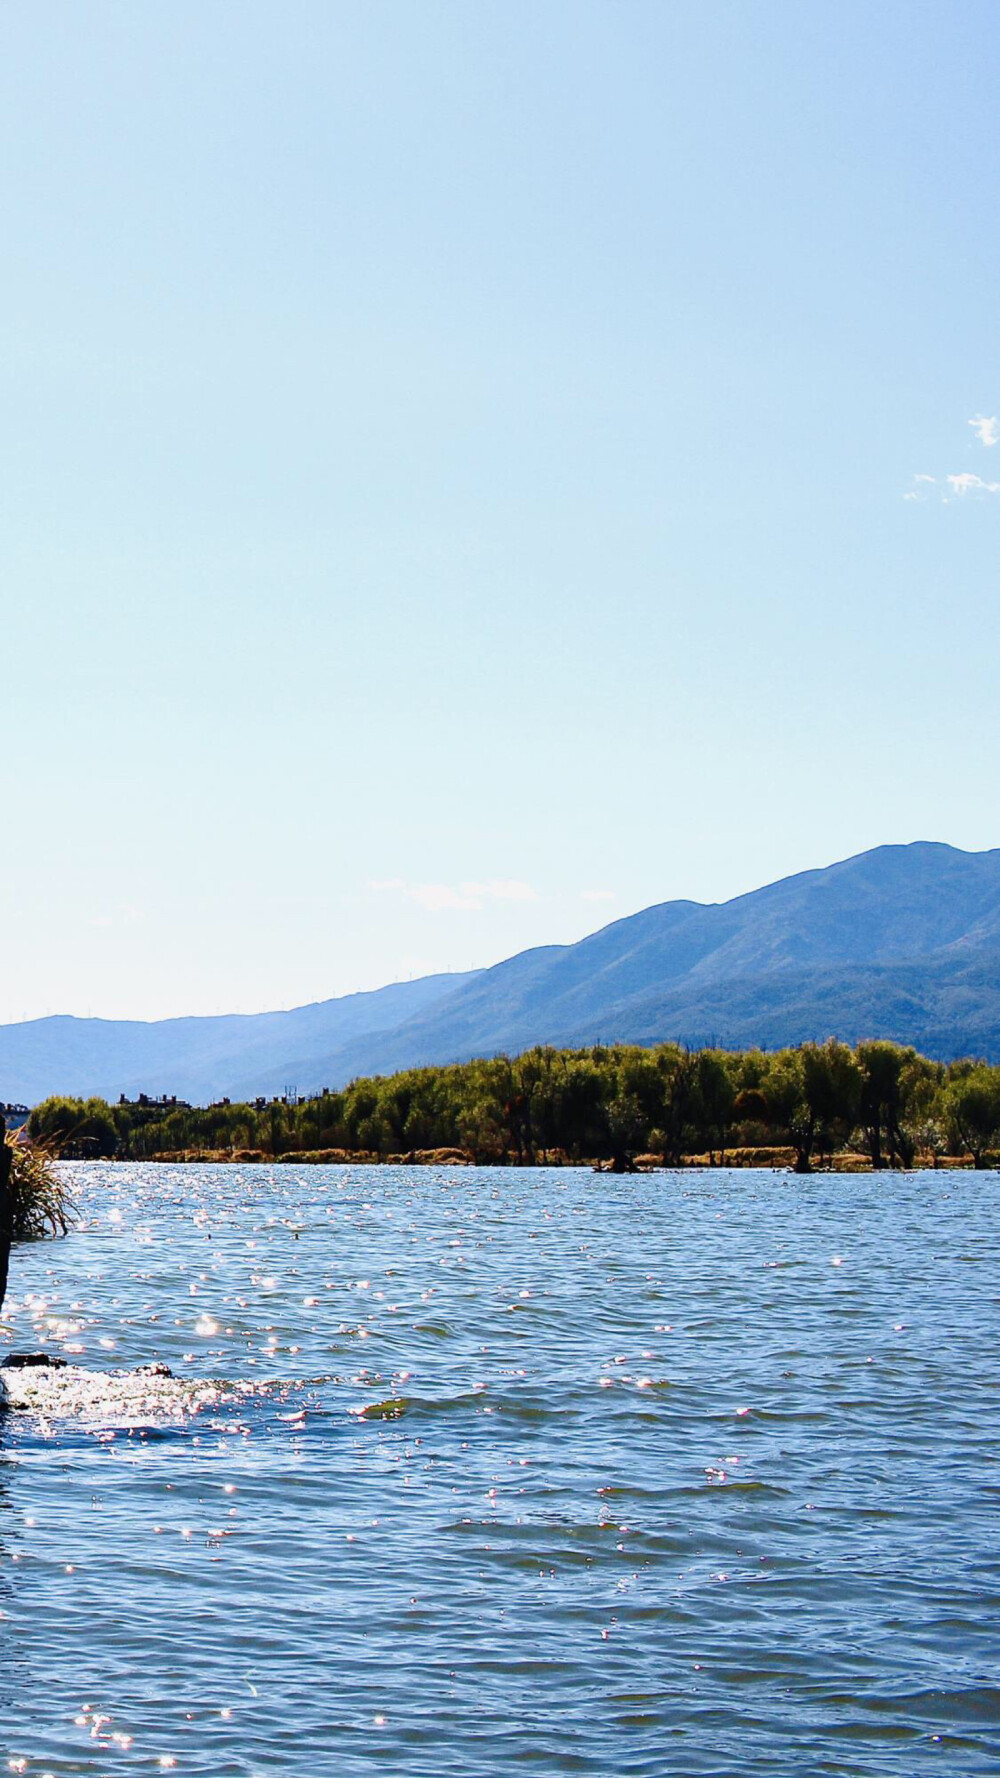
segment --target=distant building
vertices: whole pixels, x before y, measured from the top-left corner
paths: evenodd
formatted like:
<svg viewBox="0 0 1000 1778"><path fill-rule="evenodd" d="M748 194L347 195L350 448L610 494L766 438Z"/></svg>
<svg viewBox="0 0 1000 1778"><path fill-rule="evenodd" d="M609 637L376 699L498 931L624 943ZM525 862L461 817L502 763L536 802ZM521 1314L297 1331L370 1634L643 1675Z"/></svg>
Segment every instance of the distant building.
<svg viewBox="0 0 1000 1778"><path fill-rule="evenodd" d="M175 1095L150 1096L141 1092L136 1100L129 1100L123 1092L118 1103L123 1109L144 1112L151 1116L165 1116L175 1110L192 1110L190 1103L180 1099Z"/></svg>

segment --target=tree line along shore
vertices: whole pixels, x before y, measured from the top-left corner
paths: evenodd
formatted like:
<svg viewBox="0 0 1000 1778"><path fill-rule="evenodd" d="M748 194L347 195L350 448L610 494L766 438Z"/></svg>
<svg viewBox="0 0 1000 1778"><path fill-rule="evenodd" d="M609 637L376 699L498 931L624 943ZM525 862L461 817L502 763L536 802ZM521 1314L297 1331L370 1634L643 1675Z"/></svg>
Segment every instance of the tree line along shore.
<svg viewBox="0 0 1000 1778"><path fill-rule="evenodd" d="M440 1161L481 1164L593 1164L621 1172L652 1165L784 1165L804 1173L818 1166L842 1169L953 1165L992 1166L1000 1149L1000 1068L970 1058L943 1064L885 1040L862 1042L853 1047L832 1039L773 1052L603 1045L580 1049L537 1047L515 1057L499 1056L363 1079L295 1101L220 1102L203 1108L156 1102L110 1104L99 1098L50 1097L32 1109L27 1134L66 1157L148 1160Z"/></svg>

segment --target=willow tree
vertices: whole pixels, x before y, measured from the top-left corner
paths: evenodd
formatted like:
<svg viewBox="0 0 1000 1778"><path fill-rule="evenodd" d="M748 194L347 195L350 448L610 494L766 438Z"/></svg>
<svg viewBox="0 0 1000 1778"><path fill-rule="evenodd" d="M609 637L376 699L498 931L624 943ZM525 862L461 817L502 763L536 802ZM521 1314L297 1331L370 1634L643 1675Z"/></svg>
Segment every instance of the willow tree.
<svg viewBox="0 0 1000 1778"><path fill-rule="evenodd" d="M972 1156L974 1169L985 1169L989 1163L989 1153L1000 1141L1000 1072L980 1064L949 1084L945 1093L946 1110L960 1143Z"/></svg>

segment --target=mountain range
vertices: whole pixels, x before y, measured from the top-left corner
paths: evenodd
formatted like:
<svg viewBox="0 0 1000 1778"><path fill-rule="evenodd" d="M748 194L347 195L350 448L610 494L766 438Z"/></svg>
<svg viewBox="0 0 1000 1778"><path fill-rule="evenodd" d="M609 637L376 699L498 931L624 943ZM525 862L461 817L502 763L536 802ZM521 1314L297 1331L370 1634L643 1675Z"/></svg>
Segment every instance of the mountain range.
<svg viewBox="0 0 1000 1778"><path fill-rule="evenodd" d="M824 869L804 872L720 904L667 901L617 921L573 945L536 947L484 970L461 975L437 975L281 1012L145 1022L52 1017L0 1027L0 1100L34 1102L51 1092L116 1096L168 1092L198 1102L344 1084L354 1076L519 1050L539 1042L573 1046L608 1040L776 1047L832 1034L849 1041L885 1036L942 1059L970 1053L1000 1061L1000 849L970 854L934 841L876 848Z"/></svg>

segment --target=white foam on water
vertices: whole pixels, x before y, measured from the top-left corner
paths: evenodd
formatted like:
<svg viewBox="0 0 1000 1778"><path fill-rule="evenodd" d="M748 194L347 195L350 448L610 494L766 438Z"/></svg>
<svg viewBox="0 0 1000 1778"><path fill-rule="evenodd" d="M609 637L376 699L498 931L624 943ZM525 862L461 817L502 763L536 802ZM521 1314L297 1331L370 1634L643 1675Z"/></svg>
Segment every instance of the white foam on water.
<svg viewBox="0 0 1000 1778"><path fill-rule="evenodd" d="M227 1412L238 1408L250 1398L265 1394L271 1386L259 1382L233 1383L210 1379L180 1379L150 1371L96 1371L77 1366L34 1365L14 1368L0 1368L0 1378L8 1408L28 1413L41 1428L48 1429L55 1422L73 1421L89 1429L179 1424L207 1410Z"/></svg>

